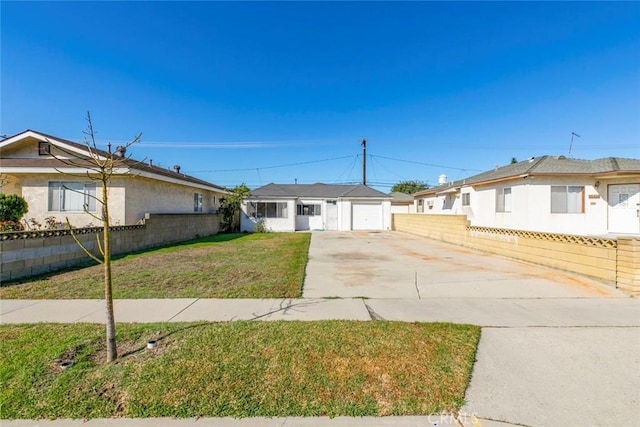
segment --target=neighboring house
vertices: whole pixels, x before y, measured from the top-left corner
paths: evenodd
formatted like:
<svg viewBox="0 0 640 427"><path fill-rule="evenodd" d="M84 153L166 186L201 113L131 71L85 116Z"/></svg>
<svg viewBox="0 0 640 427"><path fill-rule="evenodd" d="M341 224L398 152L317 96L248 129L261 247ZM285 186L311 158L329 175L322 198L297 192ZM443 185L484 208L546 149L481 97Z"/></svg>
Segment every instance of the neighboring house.
<svg viewBox="0 0 640 427"><path fill-rule="evenodd" d="M330 185L318 183L312 185L298 184L269 184L252 191L242 205L241 231L253 231L258 221L263 221L266 228L271 231L326 230L389 230L391 226L391 196L364 185Z"/></svg>
<svg viewBox="0 0 640 427"><path fill-rule="evenodd" d="M421 213L448 214L466 214L472 226L478 226L579 235L640 234L640 159L608 158L593 160L572 159L561 156L541 156L485 172L462 180L442 183L438 186L415 194L416 212Z"/></svg>
<svg viewBox="0 0 640 427"><path fill-rule="evenodd" d="M72 167L60 160L61 158L86 159L88 154L88 146L30 130L0 141L0 173L7 178L2 186L2 193L21 195L28 202L29 210L24 219L32 218L43 224L46 217L53 217L59 222L64 222L67 216L73 226L99 225L99 221L84 211L85 207L92 213L98 216L100 207L95 198L102 198L100 185L86 177L89 169L81 167ZM216 185L181 173L178 165L172 170L133 160L125 160L124 166L116 170L111 180L109 194L111 222L115 225L129 225L138 223L148 213L172 214L201 212L212 213L217 211L220 201L228 192ZM102 158L109 155L126 157L125 153L116 150L114 154L99 150L96 154Z"/></svg>
<svg viewBox="0 0 640 427"><path fill-rule="evenodd" d="M391 205L391 213L415 213L414 200L413 195L403 193L399 192L393 192L389 194L392 196Z"/></svg>

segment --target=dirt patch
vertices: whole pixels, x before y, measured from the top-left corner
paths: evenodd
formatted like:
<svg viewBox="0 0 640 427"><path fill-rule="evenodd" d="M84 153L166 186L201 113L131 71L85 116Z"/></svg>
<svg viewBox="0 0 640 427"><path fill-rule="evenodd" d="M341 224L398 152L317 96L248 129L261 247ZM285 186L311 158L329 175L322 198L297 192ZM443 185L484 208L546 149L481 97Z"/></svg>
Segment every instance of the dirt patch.
<svg viewBox="0 0 640 427"><path fill-rule="evenodd" d="M354 251L348 252L342 252L334 253L330 254L331 257L342 261L378 261L389 261L390 259L389 257L362 252Z"/></svg>
<svg viewBox="0 0 640 427"><path fill-rule="evenodd" d="M593 283L591 283L586 279L582 279L555 271L540 271L540 273L523 273L520 275L529 278L539 278L548 280L562 285L566 285L584 290L597 295L609 297L616 296L614 293L600 287Z"/></svg>
<svg viewBox="0 0 640 427"><path fill-rule="evenodd" d="M359 265L354 268L353 264L346 263L338 264L337 273L333 275L333 280L343 283L345 286L350 287L365 286L370 284L369 282L378 276L374 273L375 267L369 264Z"/></svg>

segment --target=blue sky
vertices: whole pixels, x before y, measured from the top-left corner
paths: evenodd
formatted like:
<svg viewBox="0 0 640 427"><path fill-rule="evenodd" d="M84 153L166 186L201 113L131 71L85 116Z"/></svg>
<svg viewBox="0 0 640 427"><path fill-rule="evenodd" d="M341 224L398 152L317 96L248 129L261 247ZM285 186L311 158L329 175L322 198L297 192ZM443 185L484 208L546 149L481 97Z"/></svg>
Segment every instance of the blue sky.
<svg viewBox="0 0 640 427"><path fill-rule="evenodd" d="M397 181L417 179L435 185L441 172L456 180L509 162L513 156L520 160L539 155L568 155L572 130L582 136L573 140L572 158L640 157L640 3L585 3L339 2L1 2L0 134L12 135L29 128L72 140L82 140L86 110L91 112L100 144L124 142L142 131L142 142L131 148L135 158L145 158L168 168L180 163L183 172L229 187L245 181L251 188L270 183L359 182L361 173L361 138L368 139L368 181L384 191Z"/></svg>

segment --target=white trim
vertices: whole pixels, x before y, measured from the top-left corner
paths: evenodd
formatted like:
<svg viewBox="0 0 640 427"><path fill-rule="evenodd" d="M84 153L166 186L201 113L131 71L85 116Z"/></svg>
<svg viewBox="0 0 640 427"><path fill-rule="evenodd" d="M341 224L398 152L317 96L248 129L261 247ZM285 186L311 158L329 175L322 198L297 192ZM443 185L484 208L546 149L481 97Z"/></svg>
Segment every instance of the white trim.
<svg viewBox="0 0 640 427"><path fill-rule="evenodd" d="M44 142L48 142L56 146L62 147L66 150L86 157L90 157L88 153L88 147L82 142L77 144L83 145L83 149L77 148L57 139L32 131L27 131L6 139L0 142L0 149L12 144L16 143L28 137L31 137L40 140ZM97 156L101 160L105 160L105 156Z"/></svg>
<svg viewBox="0 0 640 427"><path fill-rule="evenodd" d="M80 174L84 175L88 172L92 175L96 175L99 173L87 168L67 167L54 168L50 167L43 168L41 167L36 168L32 167L2 167L2 173L29 174L48 174L46 173L55 174L59 173L68 174ZM129 168L114 168L114 175L125 175L129 173Z"/></svg>

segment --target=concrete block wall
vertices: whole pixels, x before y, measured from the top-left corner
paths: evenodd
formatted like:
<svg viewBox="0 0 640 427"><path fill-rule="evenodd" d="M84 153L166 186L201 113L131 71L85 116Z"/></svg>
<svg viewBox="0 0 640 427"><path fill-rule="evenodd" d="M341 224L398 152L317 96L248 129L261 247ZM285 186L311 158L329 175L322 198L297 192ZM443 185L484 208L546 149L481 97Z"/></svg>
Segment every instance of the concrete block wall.
<svg viewBox="0 0 640 427"><path fill-rule="evenodd" d="M640 296L640 238L618 238L617 266L617 286L622 289L631 294Z"/></svg>
<svg viewBox="0 0 640 427"><path fill-rule="evenodd" d="M603 239L547 233L477 227L470 226L465 215L445 215L393 214L393 229L439 240L516 259L556 268L592 277L613 284L631 294L640 294L640 239Z"/></svg>
<svg viewBox="0 0 640 427"><path fill-rule="evenodd" d="M90 260L66 229L14 233L0 233L0 281L13 280L45 273L73 266ZM112 255L124 254L219 233L220 216L216 214L147 214L144 223L139 225L111 227ZM76 236L92 253L97 254L97 240L102 238L102 227L77 229Z"/></svg>

